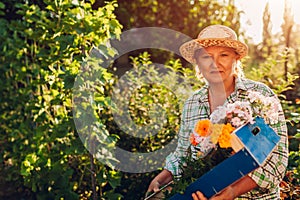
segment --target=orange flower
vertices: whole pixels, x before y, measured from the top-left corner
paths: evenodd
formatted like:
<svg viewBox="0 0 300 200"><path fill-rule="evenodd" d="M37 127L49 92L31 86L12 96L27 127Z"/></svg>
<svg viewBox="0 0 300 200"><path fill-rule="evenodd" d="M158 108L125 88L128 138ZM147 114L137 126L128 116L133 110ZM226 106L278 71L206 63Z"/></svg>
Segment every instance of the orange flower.
<svg viewBox="0 0 300 200"><path fill-rule="evenodd" d="M207 119L206 120L202 120L198 121L195 127L195 132L201 136L204 137L208 136L210 131L211 122Z"/></svg>
<svg viewBox="0 0 300 200"><path fill-rule="evenodd" d="M194 135L195 134L191 134L190 137L190 143L194 146L196 146L198 144Z"/></svg>
<svg viewBox="0 0 300 200"><path fill-rule="evenodd" d="M230 134L236 129L229 123L228 123L224 125L222 131L223 132L228 132Z"/></svg>
<svg viewBox="0 0 300 200"><path fill-rule="evenodd" d="M222 129L222 132L218 139L219 144L221 148L227 148L231 147L231 134L235 128L231 126L231 124L227 123L229 124L224 125Z"/></svg>
<svg viewBox="0 0 300 200"><path fill-rule="evenodd" d="M211 136L210 134L211 140L211 141L213 144L217 144L218 142L219 136L221 135L224 124L212 124L211 131Z"/></svg>

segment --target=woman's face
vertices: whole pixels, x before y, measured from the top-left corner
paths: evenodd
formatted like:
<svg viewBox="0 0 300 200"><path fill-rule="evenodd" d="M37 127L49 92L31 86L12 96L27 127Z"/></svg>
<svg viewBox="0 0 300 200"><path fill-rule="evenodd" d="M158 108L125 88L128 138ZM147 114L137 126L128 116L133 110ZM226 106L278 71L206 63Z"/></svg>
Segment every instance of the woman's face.
<svg viewBox="0 0 300 200"><path fill-rule="evenodd" d="M199 69L205 79L210 83L214 83L227 82L234 81L234 70L236 63L236 62L239 58L238 54L232 48L216 46L211 46L201 50L195 55Z"/></svg>

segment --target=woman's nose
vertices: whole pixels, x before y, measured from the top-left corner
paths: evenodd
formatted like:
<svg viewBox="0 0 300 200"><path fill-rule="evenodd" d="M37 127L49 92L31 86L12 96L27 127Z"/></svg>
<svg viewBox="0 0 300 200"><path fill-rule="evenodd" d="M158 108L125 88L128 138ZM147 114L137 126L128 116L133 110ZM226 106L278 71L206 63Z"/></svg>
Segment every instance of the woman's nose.
<svg viewBox="0 0 300 200"><path fill-rule="evenodd" d="M211 67L213 67L217 68L217 64L218 60L217 62L217 57L211 56Z"/></svg>
<svg viewBox="0 0 300 200"><path fill-rule="evenodd" d="M212 56L212 59L215 64L219 63L218 62L218 56Z"/></svg>

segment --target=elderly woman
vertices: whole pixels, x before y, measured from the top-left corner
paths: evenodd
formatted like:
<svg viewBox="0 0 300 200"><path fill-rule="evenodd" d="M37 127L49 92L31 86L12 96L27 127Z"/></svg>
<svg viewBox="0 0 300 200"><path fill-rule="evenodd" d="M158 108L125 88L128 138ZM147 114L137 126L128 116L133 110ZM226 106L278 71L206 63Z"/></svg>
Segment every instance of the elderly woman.
<svg viewBox="0 0 300 200"><path fill-rule="evenodd" d="M191 129L199 119L209 119L211 114L220 106L237 101L242 101L246 99L248 90L259 92L263 95L269 97L273 96L279 102L272 90L262 83L257 82L244 78L240 68L240 59L247 55L247 45L237 40L236 33L231 29L222 25L211 25L202 30L199 34L197 39L187 42L180 47L180 51L183 57L192 64L196 64L196 72L199 77L203 77L207 83L204 87L197 91L186 101L182 114L181 126L179 134L178 144L176 150L167 157L164 170L153 179L149 186L148 191L158 191L160 187L172 181L173 177L180 175L181 171L180 165L183 161L183 158L187 156L188 148L190 148L193 155L197 153L196 149L190 146L189 139ZM287 130L283 111L279 103L279 109L278 114L279 118L279 122L271 126L280 137L280 141L265 163L260 167L227 187L219 193L213 196L211 199L280 199L279 185L284 175L287 165L288 155ZM191 195L194 199L208 199L199 191Z"/></svg>

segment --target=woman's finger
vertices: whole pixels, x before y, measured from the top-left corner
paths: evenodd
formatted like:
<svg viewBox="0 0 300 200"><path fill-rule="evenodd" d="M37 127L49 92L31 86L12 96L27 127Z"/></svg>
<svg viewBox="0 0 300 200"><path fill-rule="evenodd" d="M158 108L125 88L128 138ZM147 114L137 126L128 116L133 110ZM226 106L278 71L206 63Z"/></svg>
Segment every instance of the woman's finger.
<svg viewBox="0 0 300 200"><path fill-rule="evenodd" d="M159 187L160 185L158 181L156 181L153 186L153 190L154 192L158 192L159 191Z"/></svg>
<svg viewBox="0 0 300 200"><path fill-rule="evenodd" d="M192 194L193 200L207 200L207 199L200 191L196 191L198 192Z"/></svg>
<svg viewBox="0 0 300 200"><path fill-rule="evenodd" d="M194 193L192 193L192 196L193 200L200 200L200 198L198 198L198 196Z"/></svg>

